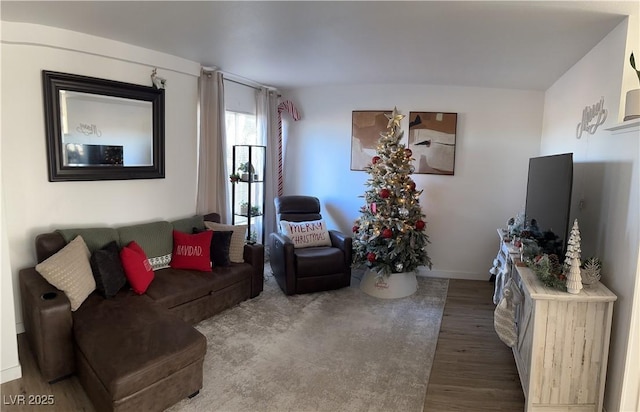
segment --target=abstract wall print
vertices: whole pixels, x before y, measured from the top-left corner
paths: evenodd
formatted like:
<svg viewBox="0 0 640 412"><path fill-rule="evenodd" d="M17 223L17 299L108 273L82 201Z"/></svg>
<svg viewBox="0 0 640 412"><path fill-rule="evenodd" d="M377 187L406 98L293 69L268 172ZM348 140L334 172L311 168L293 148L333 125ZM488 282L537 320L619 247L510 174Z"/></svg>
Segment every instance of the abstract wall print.
<svg viewBox="0 0 640 412"><path fill-rule="evenodd" d="M415 173L427 174L454 175L456 136L457 113L429 112L410 112L409 121L409 146L415 159Z"/></svg>
<svg viewBox="0 0 640 412"><path fill-rule="evenodd" d="M385 114L390 114L390 111L352 111L352 118L351 160L351 170L358 170L362 171L376 154L376 149L378 141L380 137L380 133L385 131L389 121Z"/></svg>

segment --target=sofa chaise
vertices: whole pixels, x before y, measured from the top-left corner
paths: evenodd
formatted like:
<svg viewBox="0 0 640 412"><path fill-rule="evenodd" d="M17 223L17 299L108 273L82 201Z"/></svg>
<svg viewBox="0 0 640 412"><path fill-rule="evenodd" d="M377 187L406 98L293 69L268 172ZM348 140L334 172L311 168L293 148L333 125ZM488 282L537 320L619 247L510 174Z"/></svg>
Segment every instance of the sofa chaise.
<svg viewBox="0 0 640 412"><path fill-rule="evenodd" d="M91 254L114 240L121 248L132 240L138 243L149 258L149 262L165 259L153 273L153 279L144 293L138 294L126 286L107 299L94 291L76 308L64 292L51 285L34 267L21 270L19 276L25 332L43 378L52 383L75 373L97 411L116 411L163 410L184 398L197 395L202 386L203 362L206 351L206 339L192 325L243 301L258 296L263 289L264 250L262 245L241 245L241 262L232 262L225 266L214 266L210 271L177 269L167 265L167 245L175 231L189 234L204 231L209 222L220 222L217 213L169 222L161 221L115 228L87 228L62 230L38 235L35 242L37 259L40 264L57 253L78 236L82 236Z"/></svg>

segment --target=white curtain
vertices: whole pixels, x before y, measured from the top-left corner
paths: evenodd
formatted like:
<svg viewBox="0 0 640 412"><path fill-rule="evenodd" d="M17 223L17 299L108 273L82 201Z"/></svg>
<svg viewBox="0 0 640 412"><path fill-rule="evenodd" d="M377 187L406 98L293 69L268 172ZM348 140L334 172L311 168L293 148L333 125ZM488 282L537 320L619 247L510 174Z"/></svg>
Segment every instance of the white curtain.
<svg viewBox="0 0 640 412"><path fill-rule="evenodd" d="M274 199L277 195L278 185L278 143L277 114L278 96L276 91L265 88L262 88L256 92L257 100L257 122L258 144L266 146L266 165L265 188L265 199L264 224L265 244L268 245L269 234L277 231L276 226Z"/></svg>
<svg viewBox="0 0 640 412"><path fill-rule="evenodd" d="M226 145L224 92L223 75L220 71L202 69L199 81L199 142L198 175L196 207L196 214L204 214L215 212L220 214L222 223L230 223L230 209L227 195L229 182L227 173L225 149Z"/></svg>

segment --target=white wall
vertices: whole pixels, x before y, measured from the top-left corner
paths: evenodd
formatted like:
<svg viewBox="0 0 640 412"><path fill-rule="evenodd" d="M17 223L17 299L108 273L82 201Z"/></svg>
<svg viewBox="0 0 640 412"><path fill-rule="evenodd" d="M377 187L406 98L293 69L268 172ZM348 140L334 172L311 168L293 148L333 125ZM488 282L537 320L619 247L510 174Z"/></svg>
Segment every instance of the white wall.
<svg viewBox="0 0 640 412"><path fill-rule="evenodd" d="M7 234L5 229L6 225L5 210L5 202L4 189L0 187L0 303L1 313L0 318L1 322L0 326L1 332L0 339L0 383L6 382L21 377L22 373L21 367L18 356L13 291L14 291L9 258L9 250ZM2 168L0 168L0 181L2 181ZM0 143L0 160L2 153L2 147ZM0 90L2 82L0 78ZM0 113L2 106L0 102Z"/></svg>
<svg viewBox="0 0 640 412"><path fill-rule="evenodd" d="M541 145L542 154L574 152L574 198L572 215L579 220L582 238L582 255L586 257L596 255L603 260L603 282L619 297L614 307L614 317L605 400L606 410L610 412L635 410L621 405L623 382L633 304L635 283L637 279L640 224L639 178L640 142L637 129L626 133L614 134L604 128L616 125L622 117L619 112L620 100L626 92L623 88L623 66L628 65L627 40L627 20L615 29L552 86L545 94L544 118ZM580 122L584 108L598 102L604 96L605 106L609 111L607 121L592 136L585 133L581 139L576 139L576 125ZM637 383L638 372L637 364L628 364ZM638 50L637 21L630 28L635 31L635 46ZM584 208L577 207L579 199L584 201Z"/></svg>
<svg viewBox="0 0 640 412"><path fill-rule="evenodd" d="M196 180L196 122L197 78L200 68L199 64L157 52L97 37L38 25L2 22L2 126L2 189L4 197L6 223L3 227L8 239L8 252L3 248L10 261L10 271L2 271L2 286L13 283L15 306L15 320L9 311L2 311L2 325L18 323L18 332L23 328L17 277L19 269L35 265L34 237L39 233L62 227L97 225L111 225L181 217L195 214ZM151 86L150 76L153 67L158 67L158 74L167 79L165 135L165 179L88 182L48 182L41 74L44 69ZM2 334L3 351L9 338Z"/></svg>
<svg viewBox="0 0 640 412"><path fill-rule="evenodd" d="M433 262L433 270L428 275L485 280L489 279L488 271L499 247L496 228L505 226L507 219L524 208L528 163L528 158L538 154L541 130L543 93L530 91L415 85L361 85L304 88L287 91L282 98L292 100L301 113L302 119L293 123L288 116L282 116L285 123L285 194L309 194L320 198L324 216L332 226L349 233L363 203L367 174L362 171L350 171L352 110L391 110L396 105L400 113L407 115L401 125L407 141L409 111L441 111L458 113L454 177L425 174L412 175L418 188L425 190L419 200L427 218L427 232L432 243L426 248Z"/></svg>

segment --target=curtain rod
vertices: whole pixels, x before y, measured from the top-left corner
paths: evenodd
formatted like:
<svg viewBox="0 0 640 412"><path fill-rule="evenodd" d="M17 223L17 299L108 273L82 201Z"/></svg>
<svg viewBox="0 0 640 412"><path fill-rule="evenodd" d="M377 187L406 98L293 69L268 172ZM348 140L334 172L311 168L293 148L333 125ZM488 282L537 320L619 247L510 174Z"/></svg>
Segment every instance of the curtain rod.
<svg viewBox="0 0 640 412"><path fill-rule="evenodd" d="M231 79L229 78L223 77L223 81L228 81L233 83L251 88L259 91L262 89L259 87L255 86L236 80ZM276 89L272 87L266 86L262 86L264 87L270 91L276 92L277 96L278 97L282 97L281 93Z"/></svg>
<svg viewBox="0 0 640 412"><path fill-rule="evenodd" d="M261 90L261 88L256 86L255 86L245 83L225 77L223 77L224 81L227 81L244 86L252 88L256 90Z"/></svg>
<svg viewBox="0 0 640 412"><path fill-rule="evenodd" d="M240 85L255 89L259 91L263 87L271 91L276 92L278 97L281 97L281 94L277 88L269 86L262 85L249 79L245 79L240 76L221 70L217 66L209 67L204 67L203 65L202 69L209 71L214 71L219 70L223 75L223 80L231 82Z"/></svg>

